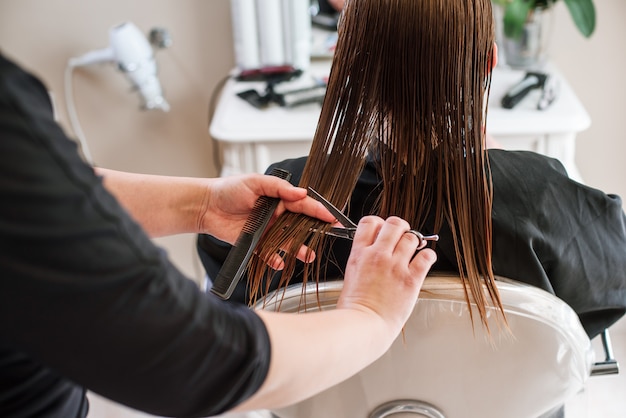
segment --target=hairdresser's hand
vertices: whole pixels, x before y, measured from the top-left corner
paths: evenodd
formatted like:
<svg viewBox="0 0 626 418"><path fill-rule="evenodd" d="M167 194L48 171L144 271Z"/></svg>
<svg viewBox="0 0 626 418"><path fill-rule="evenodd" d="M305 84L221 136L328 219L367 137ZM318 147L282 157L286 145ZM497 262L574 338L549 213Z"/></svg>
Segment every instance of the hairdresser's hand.
<svg viewBox="0 0 626 418"><path fill-rule="evenodd" d="M199 226L201 231L208 233L224 241L234 243L239 235L257 199L261 196L277 197L281 199L273 219L286 210L311 216L327 222L333 222L335 219L320 202L308 197L305 189L293 186L288 182L274 176L255 174L211 179L203 207L199 216ZM298 256L303 259L305 252L304 248Z"/></svg>
<svg viewBox="0 0 626 418"><path fill-rule="evenodd" d="M424 249L415 254L419 241L416 236L406 232L411 228L407 222L397 217L391 217L384 221L379 217L369 216L360 220L346 269L344 286L337 307L361 310L382 319L390 333L389 337L391 342L396 337L412 312L425 277L437 257L431 249Z"/></svg>

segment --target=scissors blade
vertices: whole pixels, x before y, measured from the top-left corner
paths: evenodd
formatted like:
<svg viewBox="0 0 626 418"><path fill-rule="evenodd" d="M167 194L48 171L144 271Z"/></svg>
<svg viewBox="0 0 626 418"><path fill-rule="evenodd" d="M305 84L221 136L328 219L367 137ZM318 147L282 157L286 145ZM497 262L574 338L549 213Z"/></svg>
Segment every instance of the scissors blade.
<svg viewBox="0 0 626 418"><path fill-rule="evenodd" d="M315 190L308 186L309 195L323 204L345 228L332 227L331 230L323 232L327 235L353 240L356 231L357 225L352 221L341 211ZM427 241L439 241L439 236L435 234L426 236L418 231L411 229L405 233L412 233L420 240L419 249L423 248L427 243Z"/></svg>
<svg viewBox="0 0 626 418"><path fill-rule="evenodd" d="M344 227L349 228L355 228L356 230L357 225L349 219L346 215L330 202L320 194L316 191L310 187L308 187L309 195L323 204L331 213Z"/></svg>
<svg viewBox="0 0 626 418"><path fill-rule="evenodd" d="M356 229L354 228L333 227L329 230L323 231L311 229L316 232L322 233L329 236L341 238L346 239L353 240L355 235Z"/></svg>

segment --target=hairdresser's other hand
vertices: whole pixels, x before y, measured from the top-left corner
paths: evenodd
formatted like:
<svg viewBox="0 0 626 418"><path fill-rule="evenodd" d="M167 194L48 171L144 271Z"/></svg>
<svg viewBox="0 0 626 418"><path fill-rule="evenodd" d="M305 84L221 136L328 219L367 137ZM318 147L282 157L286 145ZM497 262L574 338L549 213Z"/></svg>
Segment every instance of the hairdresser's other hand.
<svg viewBox="0 0 626 418"><path fill-rule="evenodd" d="M256 311L265 323L271 340L272 358L267 379L256 394L235 409L242 410L260 409L270 404L280 407L296 402L330 387L350 377L383 355L400 333L414 307L426 275L436 258L435 253L429 249L424 249L415 254L419 241L415 234L405 233L410 230L408 222L396 217L391 217L385 221L379 217L369 216L361 219L356 232L344 278L343 289L337 303L337 309L326 310L299 315L283 315L275 312L260 310ZM330 359L333 367L327 367Z"/></svg>
<svg viewBox="0 0 626 418"><path fill-rule="evenodd" d="M425 277L437 257L431 249L424 249L415 254L419 241L416 236L406 232L411 228L407 222L397 217L390 217L385 221L378 217L369 216L361 219L356 232L352 249L346 268L345 281L337 306L341 308L357 309L369 313L383 320L390 333L390 343L396 337L412 312Z"/></svg>
<svg viewBox="0 0 626 418"><path fill-rule="evenodd" d="M307 196L306 189L293 186L289 182L274 176L255 174L235 176L212 179L207 190L207 195L199 216L199 229L227 242L234 243L239 235L257 199L261 196L277 197L281 199L273 218L286 210L311 216L326 222L333 222L335 219L321 203Z"/></svg>

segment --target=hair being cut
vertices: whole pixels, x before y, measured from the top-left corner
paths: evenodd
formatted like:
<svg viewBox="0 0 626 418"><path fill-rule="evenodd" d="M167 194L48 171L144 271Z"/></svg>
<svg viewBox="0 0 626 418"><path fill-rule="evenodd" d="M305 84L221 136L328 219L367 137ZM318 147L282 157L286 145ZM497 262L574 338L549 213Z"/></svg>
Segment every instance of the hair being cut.
<svg viewBox="0 0 626 418"><path fill-rule="evenodd" d="M421 230L430 214L434 214L434 234L446 223L452 232L459 273L465 285L467 302L476 302L482 322L487 326L486 307L491 304L502 310L491 264L492 229L491 220L492 192L485 146L484 129L494 49L494 27L490 0L349 0L344 8L326 95L310 153L300 183L302 187L312 187L341 209L348 202L369 153L375 155L382 186L375 213L384 218L395 215L407 220L414 229ZM323 234L310 232L311 228L323 230L331 226L300 214L284 213L268 231L258 247L260 251L250 265L249 280L252 295L263 294L262 284L271 272L264 261L282 248L287 251L281 286L286 286L295 268L294 254L303 243L319 253L326 238ZM324 273L318 260L305 268L304 281L317 280Z"/></svg>

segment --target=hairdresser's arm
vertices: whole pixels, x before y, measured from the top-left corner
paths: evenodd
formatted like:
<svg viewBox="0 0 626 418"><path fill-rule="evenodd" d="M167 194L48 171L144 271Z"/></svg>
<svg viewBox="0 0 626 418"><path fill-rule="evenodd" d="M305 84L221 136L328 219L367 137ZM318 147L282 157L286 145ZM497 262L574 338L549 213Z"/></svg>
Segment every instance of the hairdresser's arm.
<svg viewBox="0 0 626 418"><path fill-rule="evenodd" d="M335 219L320 203L308 197L305 189L294 187L286 181L276 177L254 174L224 178L203 178L175 177L130 173L98 168L96 173L103 177L104 185L132 215L152 237L156 237L181 233L208 233L222 240L233 243L241 230L257 198L262 195L281 198L282 201L276 212L276 216L286 209L295 212L303 213L330 222Z"/></svg>
<svg viewBox="0 0 626 418"><path fill-rule="evenodd" d="M236 409L274 408L297 402L348 378L380 357L399 334L414 307L423 281L436 256L431 249L422 250L412 259L418 244L416 237L405 233L409 228L406 222L398 218L391 218L384 222L375 216L361 219L346 270L344 287L335 310L305 314L279 314L262 311L258 312L266 324L271 340L272 354L269 373L265 382L255 395Z"/></svg>

